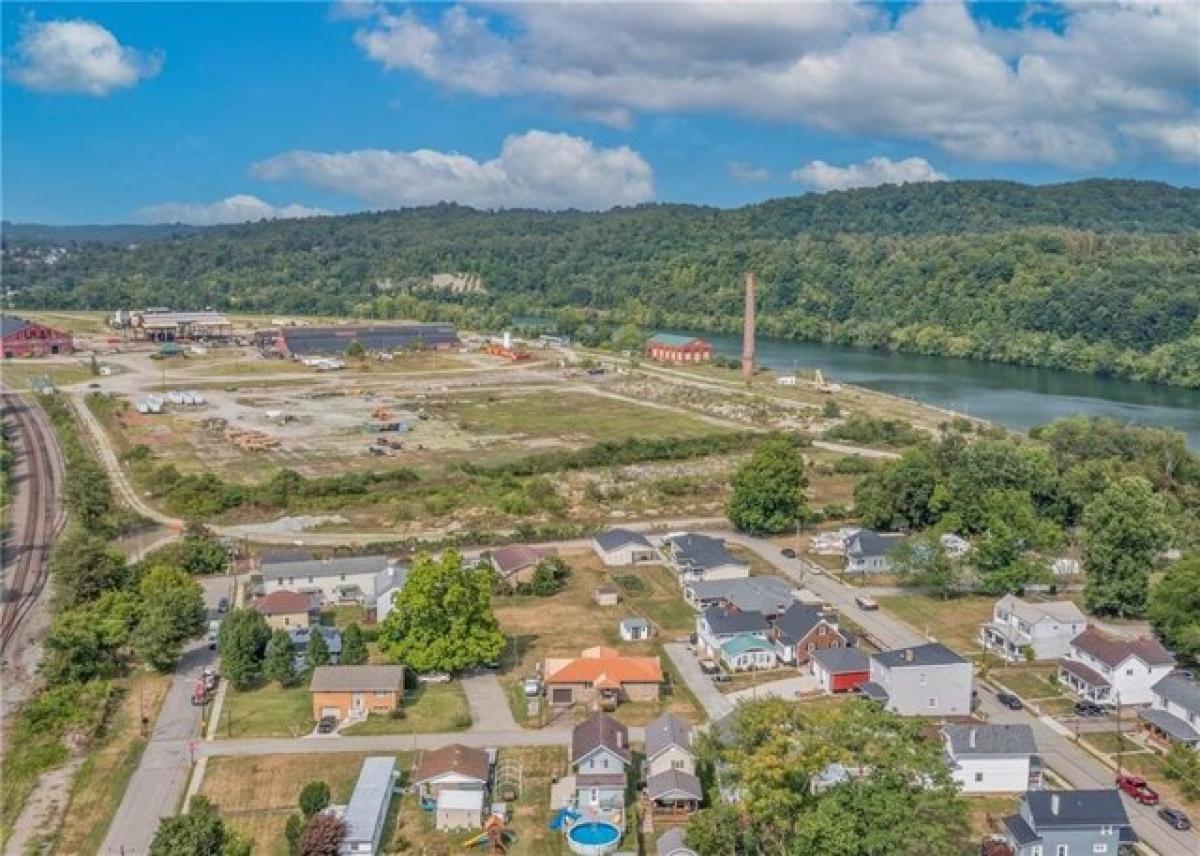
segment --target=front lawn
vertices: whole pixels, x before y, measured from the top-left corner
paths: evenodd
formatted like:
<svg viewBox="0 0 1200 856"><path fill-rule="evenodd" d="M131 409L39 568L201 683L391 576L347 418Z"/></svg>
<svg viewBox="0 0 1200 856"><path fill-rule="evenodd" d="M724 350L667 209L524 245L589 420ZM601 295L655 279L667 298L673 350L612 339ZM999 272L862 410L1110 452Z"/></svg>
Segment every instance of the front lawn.
<svg viewBox="0 0 1200 856"><path fill-rule="evenodd" d="M1057 698L1063 695L1064 689L1057 679L1058 669L1055 663L1006 666L994 668L988 672L990 677L1025 699Z"/></svg>
<svg viewBox="0 0 1200 856"><path fill-rule="evenodd" d="M420 684L419 688L406 694L404 701L403 716L395 718L381 715L371 715L367 720L343 729L340 733L349 736L392 734L445 732L463 730L471 726L471 717L465 693L458 681L444 684Z"/></svg>
<svg viewBox="0 0 1200 856"><path fill-rule="evenodd" d="M284 688L274 683L255 690L238 691L230 687L226 694L217 731L217 738L270 737L298 737L310 733L314 727L311 697L307 684Z"/></svg>
<svg viewBox="0 0 1200 856"><path fill-rule="evenodd" d="M1119 745L1124 753L1138 753L1146 751L1144 747L1136 743L1123 734L1119 735L1114 731L1082 733L1079 740L1087 743L1094 749L1104 754L1115 755Z"/></svg>

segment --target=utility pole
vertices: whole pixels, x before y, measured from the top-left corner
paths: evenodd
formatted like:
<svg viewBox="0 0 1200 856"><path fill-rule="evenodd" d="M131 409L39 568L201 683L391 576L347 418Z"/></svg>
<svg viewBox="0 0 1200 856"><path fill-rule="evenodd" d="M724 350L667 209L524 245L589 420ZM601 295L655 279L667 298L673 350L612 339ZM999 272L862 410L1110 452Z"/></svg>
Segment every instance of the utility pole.
<svg viewBox="0 0 1200 856"><path fill-rule="evenodd" d="M1117 760L1117 776L1120 777L1122 770L1122 744L1123 740L1121 732L1121 703L1119 692L1115 694L1116 704L1116 723L1117 745L1116 762Z"/></svg>

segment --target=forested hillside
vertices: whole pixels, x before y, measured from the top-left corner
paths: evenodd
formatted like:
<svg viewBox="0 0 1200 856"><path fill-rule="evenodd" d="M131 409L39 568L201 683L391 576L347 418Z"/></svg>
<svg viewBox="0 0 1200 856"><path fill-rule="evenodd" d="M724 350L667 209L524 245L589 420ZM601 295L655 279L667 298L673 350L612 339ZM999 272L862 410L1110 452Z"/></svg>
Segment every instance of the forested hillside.
<svg viewBox="0 0 1200 856"><path fill-rule="evenodd" d="M676 326L732 331L739 328L741 271L755 269L760 283L759 331L775 335L1067 368L1200 387L1200 191L1144 182L1087 181L1041 188L1001 182L961 182L883 187L777 200L733 210L662 204L600 213L512 211L489 213L453 206L204 229L137 245L56 241L72 249L51 264L39 261L34 249L57 236L16 226L6 237L6 283L16 307L90 308L159 304L283 312L353 313L384 318L437 316L491 326L515 316L545 315L569 333L608 337L616 330ZM420 287L424 277L454 272L479 274L487 291L481 294L451 294Z"/></svg>

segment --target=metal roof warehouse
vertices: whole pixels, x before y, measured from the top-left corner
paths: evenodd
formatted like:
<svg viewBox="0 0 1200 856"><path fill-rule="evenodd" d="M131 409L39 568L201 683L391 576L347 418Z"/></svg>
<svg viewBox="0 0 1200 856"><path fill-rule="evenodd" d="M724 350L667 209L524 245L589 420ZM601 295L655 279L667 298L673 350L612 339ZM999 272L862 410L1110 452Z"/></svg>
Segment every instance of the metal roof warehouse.
<svg viewBox="0 0 1200 856"><path fill-rule="evenodd" d="M273 343L274 350L286 356L343 354L351 343L357 341L368 351L390 351L414 348L451 349L459 346L460 342L455 328L448 324L405 324L401 325L358 325L284 328L279 331Z"/></svg>

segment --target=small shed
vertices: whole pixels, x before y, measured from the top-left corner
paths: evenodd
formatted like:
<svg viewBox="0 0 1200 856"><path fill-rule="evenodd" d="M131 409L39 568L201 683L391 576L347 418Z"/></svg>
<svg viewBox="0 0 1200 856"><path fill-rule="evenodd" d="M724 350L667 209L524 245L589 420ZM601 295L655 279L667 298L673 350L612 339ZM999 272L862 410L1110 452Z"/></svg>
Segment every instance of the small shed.
<svg viewBox="0 0 1200 856"><path fill-rule="evenodd" d="M594 592L593 597L596 604L600 606L616 606L619 602L619 592L613 585L604 584L597 587Z"/></svg>
<svg viewBox="0 0 1200 856"><path fill-rule="evenodd" d="M437 829L443 831L465 829L478 829L482 823L485 794L483 790L465 790L444 788L438 792L436 799L436 814L435 825Z"/></svg>
<svg viewBox="0 0 1200 856"><path fill-rule="evenodd" d="M649 624L645 619L638 617L628 617L619 622L619 632L622 640L630 642L646 640L650 638L651 634L651 629Z"/></svg>

